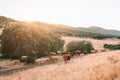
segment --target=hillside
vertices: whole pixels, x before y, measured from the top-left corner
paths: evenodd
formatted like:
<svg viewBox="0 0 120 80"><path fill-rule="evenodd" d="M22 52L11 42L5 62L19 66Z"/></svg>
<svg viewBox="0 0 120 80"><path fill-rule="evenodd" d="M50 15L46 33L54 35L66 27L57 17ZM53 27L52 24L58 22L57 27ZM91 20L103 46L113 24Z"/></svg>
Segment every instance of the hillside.
<svg viewBox="0 0 120 80"><path fill-rule="evenodd" d="M36 26L42 29L43 30L55 33L56 34L64 35L69 36L85 37L96 38L102 39L103 38L112 38L120 36L120 31L110 30L103 29L98 27L83 28L81 27L77 28L70 26L59 24L52 24L41 22L36 21L32 22L30 22L20 21L9 18L2 16L0 16L0 27L2 28L14 26L18 25L27 26L35 27Z"/></svg>
<svg viewBox="0 0 120 80"><path fill-rule="evenodd" d="M9 18L8 18L4 16L0 16L0 28L4 28L5 27L10 26L18 22L19 21Z"/></svg>
<svg viewBox="0 0 120 80"><path fill-rule="evenodd" d="M92 54L81 57L79 57L72 59L72 61L66 64L65 64L62 62L57 63L53 64L46 65L32 68L28 70L23 71L12 74L8 76L0 76L0 80L31 80L120 80L120 50L117 51L105 52L104 53Z"/></svg>

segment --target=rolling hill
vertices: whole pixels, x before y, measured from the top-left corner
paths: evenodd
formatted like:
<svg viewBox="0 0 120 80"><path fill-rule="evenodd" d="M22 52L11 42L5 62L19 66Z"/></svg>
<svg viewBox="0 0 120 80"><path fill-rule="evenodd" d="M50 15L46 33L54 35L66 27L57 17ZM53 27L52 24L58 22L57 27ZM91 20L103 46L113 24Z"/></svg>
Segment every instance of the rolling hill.
<svg viewBox="0 0 120 80"><path fill-rule="evenodd" d="M44 30L57 33L60 34L70 36L87 37L91 37L93 38L97 36L95 35L100 36L101 36L101 35L106 37L110 37L111 36L112 38L118 36L116 37L120 36L120 31L114 30L109 30L94 26L87 28L77 27L77 28L70 26L59 24L52 24L41 22L36 21L32 22L20 21L9 18L2 16L0 16L0 28L10 27L11 26L15 26L17 24L23 25L30 26L32 27L37 26Z"/></svg>

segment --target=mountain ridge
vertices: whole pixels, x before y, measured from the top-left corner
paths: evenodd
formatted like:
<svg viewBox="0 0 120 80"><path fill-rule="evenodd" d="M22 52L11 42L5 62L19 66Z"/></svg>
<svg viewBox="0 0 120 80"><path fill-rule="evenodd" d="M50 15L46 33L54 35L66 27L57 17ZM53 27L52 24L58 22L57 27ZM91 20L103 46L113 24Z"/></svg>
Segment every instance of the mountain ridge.
<svg viewBox="0 0 120 80"><path fill-rule="evenodd" d="M106 29L96 26L91 26L87 28L82 28L82 31L89 32L97 33L104 34L108 34L113 35L120 36L120 31L118 30L110 30L112 29L108 30L110 29ZM81 28L80 27L80 29L81 29Z"/></svg>

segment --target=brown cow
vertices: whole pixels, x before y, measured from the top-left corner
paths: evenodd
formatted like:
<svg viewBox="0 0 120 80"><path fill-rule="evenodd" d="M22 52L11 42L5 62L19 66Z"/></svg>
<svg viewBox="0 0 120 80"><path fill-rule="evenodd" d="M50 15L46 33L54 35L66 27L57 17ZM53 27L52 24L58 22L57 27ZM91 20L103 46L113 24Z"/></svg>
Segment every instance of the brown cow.
<svg viewBox="0 0 120 80"><path fill-rule="evenodd" d="M64 55L68 53L66 52L61 52L61 56L63 56Z"/></svg>
<svg viewBox="0 0 120 80"><path fill-rule="evenodd" d="M81 53L78 49L77 51L75 51L76 56L78 53L79 57Z"/></svg>
<svg viewBox="0 0 120 80"><path fill-rule="evenodd" d="M94 53L92 54L97 53L100 51L96 50L92 50L91 53Z"/></svg>
<svg viewBox="0 0 120 80"><path fill-rule="evenodd" d="M54 52L50 52L49 54L49 58L51 61L58 60L57 54Z"/></svg>
<svg viewBox="0 0 120 80"><path fill-rule="evenodd" d="M58 60L58 57L56 56L49 56L49 58L51 61Z"/></svg>
<svg viewBox="0 0 120 80"><path fill-rule="evenodd" d="M63 58L66 64L67 61L71 61L70 60L74 55L75 54L71 52L67 52L63 54Z"/></svg>

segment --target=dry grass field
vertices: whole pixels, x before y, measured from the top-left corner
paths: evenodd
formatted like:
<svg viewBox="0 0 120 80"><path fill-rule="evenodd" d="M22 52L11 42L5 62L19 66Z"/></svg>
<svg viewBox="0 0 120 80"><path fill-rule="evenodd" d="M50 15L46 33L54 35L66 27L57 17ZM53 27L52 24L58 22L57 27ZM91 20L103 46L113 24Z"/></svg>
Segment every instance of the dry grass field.
<svg viewBox="0 0 120 80"><path fill-rule="evenodd" d="M22 71L17 72L13 74L5 76L0 76L0 80L120 80L120 50L115 50L117 51L110 51L93 54L91 54L83 56L78 56L71 59L71 61L66 64L63 62L63 58L62 61L54 64L50 64L41 66L39 66L29 69ZM119 43L119 40L113 40L111 39L103 40L85 39L85 40L88 40L92 42L95 49L102 49L103 44L108 43L115 44ZM84 40L84 39L80 38L62 37L62 39L66 40L66 44L67 43L73 40Z"/></svg>
<svg viewBox="0 0 120 80"><path fill-rule="evenodd" d="M71 62L70 62L66 64L64 62L60 62L60 63L46 65L37 67L24 71L18 72L14 74L7 76L0 76L0 80L120 80L120 50L116 51L106 52L98 54L93 54L87 55L83 57L72 59Z"/></svg>

